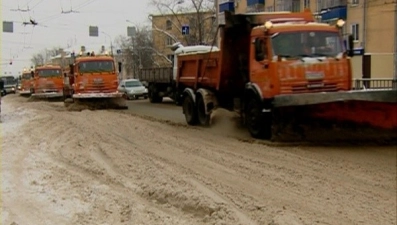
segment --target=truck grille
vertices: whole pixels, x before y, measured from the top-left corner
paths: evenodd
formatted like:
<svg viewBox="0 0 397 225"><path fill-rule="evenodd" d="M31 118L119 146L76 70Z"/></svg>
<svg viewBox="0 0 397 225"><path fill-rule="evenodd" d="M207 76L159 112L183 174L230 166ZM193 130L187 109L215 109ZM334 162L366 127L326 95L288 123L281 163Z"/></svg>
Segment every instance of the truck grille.
<svg viewBox="0 0 397 225"><path fill-rule="evenodd" d="M300 85L296 85L292 86L292 92L295 93L301 93L320 92L329 92L338 91L339 89L336 83L325 83L321 81L311 81L313 82L309 82L306 84Z"/></svg>

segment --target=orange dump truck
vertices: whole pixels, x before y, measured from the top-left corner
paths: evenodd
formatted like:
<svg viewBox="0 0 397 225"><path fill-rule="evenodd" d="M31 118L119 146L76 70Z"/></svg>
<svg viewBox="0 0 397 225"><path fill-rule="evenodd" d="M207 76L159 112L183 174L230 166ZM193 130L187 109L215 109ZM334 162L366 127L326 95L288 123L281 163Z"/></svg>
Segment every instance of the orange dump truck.
<svg viewBox="0 0 397 225"><path fill-rule="evenodd" d="M38 66L34 69L33 74L33 82L32 80L33 85L31 88L31 97L36 98L43 98L47 99L52 98L62 98L63 94L62 95L63 85L63 74L61 66L57 65L44 65L42 66Z"/></svg>
<svg viewBox="0 0 397 225"><path fill-rule="evenodd" d="M352 76L350 59L353 55L351 49L353 45L351 35L345 43L340 34L345 21L339 20L336 26L315 22L310 11L296 13L286 12L260 13L256 14L233 14L225 11L225 24L220 26L221 41L220 50L189 54L178 54L176 85L179 91L183 93L183 110L187 123L191 125L201 124L207 126L210 122L210 116L214 109L219 107L231 110L238 110L251 135L257 138L271 138L274 132L273 128L276 120L285 119L280 111L295 111L288 117L293 117L299 113L325 119L351 122L370 125L386 129L397 129L396 108L397 90L367 91L352 91Z"/></svg>
<svg viewBox="0 0 397 225"><path fill-rule="evenodd" d="M64 79L65 86L63 91L65 102L70 103L86 104L87 105L97 109L106 108L111 108L122 109L127 108L125 99L123 97L122 93L118 92L118 87L119 83L118 78L118 73L114 62L114 58L106 52L100 54L96 54L93 52L88 52L86 53L82 51L79 55L71 55L73 63L69 67L69 73L65 75L65 81Z"/></svg>
<svg viewBox="0 0 397 225"><path fill-rule="evenodd" d="M21 76L20 77L20 83L21 81L19 93L21 96L28 95L28 96L31 95L31 90L33 87L33 81L34 71L33 69L29 70L25 68L23 71Z"/></svg>

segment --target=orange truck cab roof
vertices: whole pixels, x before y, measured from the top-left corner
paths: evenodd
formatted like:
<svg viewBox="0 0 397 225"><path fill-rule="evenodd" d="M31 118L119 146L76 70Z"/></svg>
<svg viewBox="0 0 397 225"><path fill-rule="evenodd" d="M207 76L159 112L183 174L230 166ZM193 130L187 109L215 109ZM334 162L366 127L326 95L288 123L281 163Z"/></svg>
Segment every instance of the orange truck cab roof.
<svg viewBox="0 0 397 225"><path fill-rule="evenodd" d="M99 55L101 56L82 56L76 57L76 62L85 61L100 61L104 60L105 61L109 60L113 61L114 60L113 57L109 56Z"/></svg>

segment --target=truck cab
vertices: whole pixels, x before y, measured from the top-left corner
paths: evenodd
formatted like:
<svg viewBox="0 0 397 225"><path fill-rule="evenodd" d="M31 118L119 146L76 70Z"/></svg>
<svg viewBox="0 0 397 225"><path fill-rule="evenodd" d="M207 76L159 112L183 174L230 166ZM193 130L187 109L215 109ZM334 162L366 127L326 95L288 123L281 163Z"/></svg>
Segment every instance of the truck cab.
<svg viewBox="0 0 397 225"><path fill-rule="evenodd" d="M42 66L37 66L34 71L33 74L33 86L31 89L31 93L37 95L44 95L52 93L61 93L63 89L63 72L61 66L57 65L44 65Z"/></svg>
<svg viewBox="0 0 397 225"><path fill-rule="evenodd" d="M102 93L105 95L107 94L118 93L118 73L117 73L113 57L112 57L105 53L101 55L97 55L90 53L84 54L80 53L74 60L74 64L70 65L70 74L69 81L72 81L73 94L76 94L80 96L89 96L96 93Z"/></svg>
<svg viewBox="0 0 397 225"><path fill-rule="evenodd" d="M287 23L273 22L270 20L264 25L253 28L251 34L251 43L249 57L249 73L247 79L255 90L259 92L264 99L270 99L278 95L296 94L300 93L345 91L350 90L352 79L349 60L346 56L346 50L338 29L330 25L311 22L300 23L300 20Z"/></svg>

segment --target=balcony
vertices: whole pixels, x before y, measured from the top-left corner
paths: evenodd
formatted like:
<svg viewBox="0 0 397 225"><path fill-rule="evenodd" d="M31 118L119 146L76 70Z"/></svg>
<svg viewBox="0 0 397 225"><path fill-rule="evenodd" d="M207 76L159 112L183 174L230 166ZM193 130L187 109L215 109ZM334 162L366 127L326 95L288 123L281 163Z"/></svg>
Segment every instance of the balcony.
<svg viewBox="0 0 397 225"><path fill-rule="evenodd" d="M222 0L224 1L220 1L219 4L219 12L230 11L234 12L234 1L230 0L228 1Z"/></svg>
<svg viewBox="0 0 397 225"><path fill-rule="evenodd" d="M337 6L332 8L324 9L321 12L321 17L322 21L325 21L337 19L341 18L342 19L346 19L347 17L347 7L346 5L344 6Z"/></svg>
<svg viewBox="0 0 397 225"><path fill-rule="evenodd" d="M264 7L265 3L265 0L247 0L247 6L258 5L263 5Z"/></svg>

